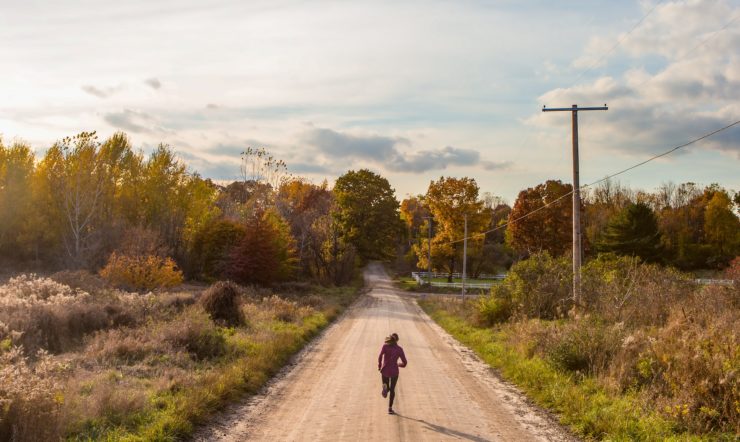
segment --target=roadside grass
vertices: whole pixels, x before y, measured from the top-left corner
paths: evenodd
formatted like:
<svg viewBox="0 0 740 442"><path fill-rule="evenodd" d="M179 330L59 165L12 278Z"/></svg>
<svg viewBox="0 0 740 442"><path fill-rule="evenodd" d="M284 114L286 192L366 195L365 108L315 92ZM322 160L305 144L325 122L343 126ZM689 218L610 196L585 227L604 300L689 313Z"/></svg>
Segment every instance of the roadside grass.
<svg viewBox="0 0 740 442"><path fill-rule="evenodd" d="M514 383L539 405L556 413L563 424L569 426L574 433L589 440L625 441L629 440L668 441L737 440L730 434L696 435L679 431L673 422L668 421L649 407L636 391L629 391L620 394L605 387L594 377L578 376L559 370L547 361L537 356L531 355L511 344L516 329L511 323L498 325L494 328L483 328L472 325L472 307L463 305L459 302L439 299L419 301L421 307L438 323L459 341L475 351L484 361L499 371L502 377Z"/></svg>
<svg viewBox="0 0 740 442"><path fill-rule="evenodd" d="M299 350L333 320L358 297L363 282L359 276L350 286L326 288L298 282L274 289L239 288L239 320L230 323L207 311L208 301L191 293L165 293L142 295L106 291L76 292L49 282L34 280L22 286L30 298L14 298L16 291L0 290L0 319L23 313L22 319L0 325L0 440L41 440L172 441L186 438L213 413L246 394L255 393ZM34 332L38 327L26 311L39 311L52 319L44 322L50 333L41 334ZM81 312L98 320L87 328L74 327L69 312ZM19 343L26 329L33 333L35 346L42 352L28 352ZM51 341L42 337L56 333L73 337L47 351ZM39 294L62 289L64 295L40 299ZM126 321L112 320L125 313Z"/></svg>

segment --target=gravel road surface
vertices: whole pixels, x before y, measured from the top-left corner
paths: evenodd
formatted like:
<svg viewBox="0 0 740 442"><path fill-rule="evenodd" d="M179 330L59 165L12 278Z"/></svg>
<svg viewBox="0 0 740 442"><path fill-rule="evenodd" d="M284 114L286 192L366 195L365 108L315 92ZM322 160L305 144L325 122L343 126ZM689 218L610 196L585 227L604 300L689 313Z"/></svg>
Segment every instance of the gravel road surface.
<svg viewBox="0 0 740 442"><path fill-rule="evenodd" d="M234 405L197 432L194 441L430 441L453 440L484 441L575 441L551 416L529 403L513 386L500 380L489 367L435 324L418 306L414 299L393 288L382 266L372 263L364 272L369 289L334 325L305 349L260 393L243 403ZM394 408L398 415L387 415L387 399L382 399L380 375L377 370L377 357L385 336L392 332L398 333L409 362L407 367L401 369Z"/></svg>

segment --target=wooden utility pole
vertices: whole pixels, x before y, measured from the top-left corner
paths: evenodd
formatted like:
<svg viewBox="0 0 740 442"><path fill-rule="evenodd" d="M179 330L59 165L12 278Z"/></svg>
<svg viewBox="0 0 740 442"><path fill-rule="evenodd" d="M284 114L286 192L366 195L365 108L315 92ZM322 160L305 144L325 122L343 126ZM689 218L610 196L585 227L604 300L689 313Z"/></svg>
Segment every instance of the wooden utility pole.
<svg viewBox="0 0 740 442"><path fill-rule="evenodd" d="M582 257L581 224L580 218L581 206L579 173L578 112L582 111L608 110L606 104L602 107L579 107L575 104L570 108L547 108L543 106L542 112L565 111L570 111L572 114L572 146L573 168L573 206L572 210L573 232L572 246L573 250L573 297L574 307L577 311L581 304L580 287L581 283L580 272Z"/></svg>
<svg viewBox="0 0 740 442"><path fill-rule="evenodd" d="M462 299L464 302L466 291L465 293L466 272L467 250L468 228L467 217L467 213L464 216L464 239L463 241L464 245L463 254L462 289Z"/></svg>
<svg viewBox="0 0 740 442"><path fill-rule="evenodd" d="M432 241L431 243L432 222L433 218L430 216L426 217L423 217L423 219L427 219L429 224L428 225L428 281L429 287L431 287L432 279L432 268L431 253L431 249Z"/></svg>

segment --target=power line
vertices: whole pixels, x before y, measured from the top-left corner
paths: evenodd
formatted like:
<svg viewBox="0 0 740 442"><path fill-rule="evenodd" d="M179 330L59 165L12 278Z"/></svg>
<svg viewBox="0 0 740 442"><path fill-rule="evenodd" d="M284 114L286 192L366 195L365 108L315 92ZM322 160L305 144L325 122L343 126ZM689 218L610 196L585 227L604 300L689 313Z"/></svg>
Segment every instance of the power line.
<svg viewBox="0 0 740 442"><path fill-rule="evenodd" d="M736 121L688 142L674 147L666 151L649 158L641 162L588 184L581 186L580 189L584 189L600 183L612 178L618 176L643 165L657 159L668 155L680 149L696 143L740 124L740 120ZM505 227L512 223L519 221L532 215L546 208L555 204L574 193L574 190L572 190L554 200L513 220L508 221L505 223L483 232L478 233L465 238L449 242L448 244L453 244L461 242L467 239L471 239L482 236Z"/></svg>
<svg viewBox="0 0 740 442"><path fill-rule="evenodd" d="M664 0L659 0L641 19L636 22L628 32L618 39L616 43L607 51L601 54L601 55L591 66L580 72L573 82L573 87L577 82L581 78L587 73L593 69L604 59L625 41L653 12ZM527 134L518 145L523 147L527 147L532 136L532 132L528 130ZM564 89L561 88L557 90L553 98L556 97L562 93ZM515 149L515 152L521 152L527 150L523 148Z"/></svg>

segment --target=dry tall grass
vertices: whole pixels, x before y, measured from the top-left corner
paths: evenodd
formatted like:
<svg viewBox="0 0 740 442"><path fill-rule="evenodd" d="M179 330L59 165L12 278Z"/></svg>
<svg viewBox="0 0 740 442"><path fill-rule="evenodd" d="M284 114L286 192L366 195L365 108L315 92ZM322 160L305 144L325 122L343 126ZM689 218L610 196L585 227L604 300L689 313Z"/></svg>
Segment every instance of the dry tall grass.
<svg viewBox="0 0 740 442"><path fill-rule="evenodd" d="M701 434L740 433L740 281L733 286L698 286L689 277L671 269L644 263L629 257L603 256L586 264L583 269L583 289L584 305L577 316L552 320L556 300L567 296L561 289L569 282L555 283L558 272L540 273L565 265L547 256L533 256L535 261L512 268L511 280L506 281L489 296L479 300L474 311L460 311L465 306L457 305L444 306L446 310L484 326L494 325L506 335L510 345L523 354L545 360L553 367L578 379L596 379L600 385L617 394L637 394L648 408L656 411L675 425L677 430ZM733 276L740 261L736 260L727 275Z"/></svg>
<svg viewBox="0 0 740 442"><path fill-rule="evenodd" d="M127 434L147 438L184 436L195 421L241 391L254 391L294 351L350 298L347 293L314 295L302 294L292 301L274 295L268 296L261 290L218 284L205 292L198 303L194 294L181 293L135 294L102 288L88 293L45 278L23 275L0 287L0 441L56 440L64 437L116 440ZM232 289L226 301L217 304L219 315L213 320L208 301L225 287ZM237 323L219 317L248 318Z"/></svg>

